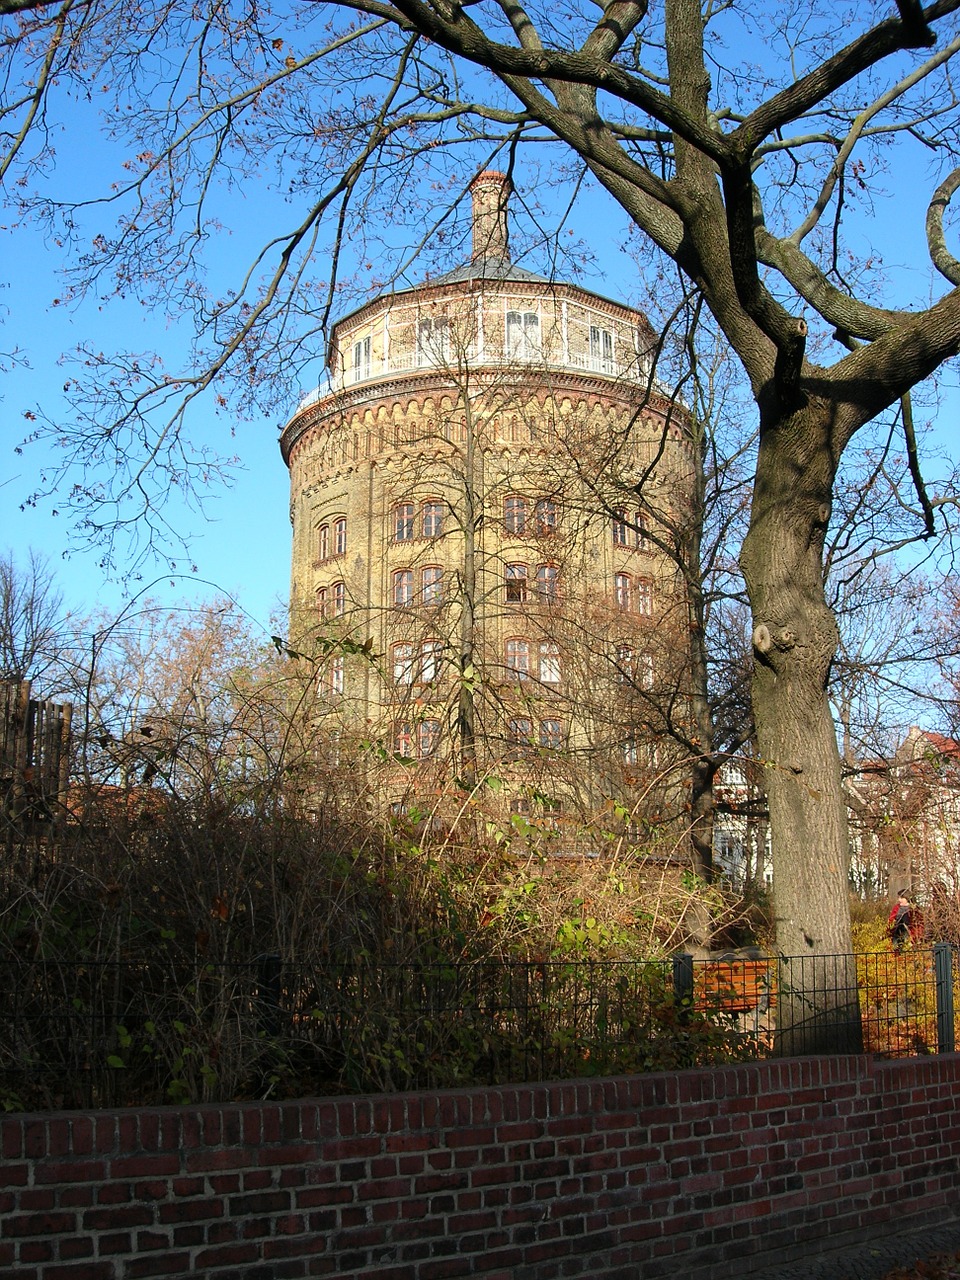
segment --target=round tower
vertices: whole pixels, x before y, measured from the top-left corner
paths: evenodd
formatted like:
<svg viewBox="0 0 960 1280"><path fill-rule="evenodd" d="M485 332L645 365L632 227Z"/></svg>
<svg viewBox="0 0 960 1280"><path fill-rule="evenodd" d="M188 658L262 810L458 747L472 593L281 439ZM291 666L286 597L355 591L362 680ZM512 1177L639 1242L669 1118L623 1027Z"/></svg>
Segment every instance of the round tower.
<svg viewBox="0 0 960 1280"><path fill-rule="evenodd" d="M329 756L354 773L377 761L376 791L391 805L437 798L495 775L517 811L546 810L579 823L618 796L629 796L663 765L657 717L680 697L688 611L663 529L675 529L689 508L692 475L685 413L649 376L654 335L641 313L590 291L531 272L508 258L507 177L487 170L472 182L473 217L471 261L419 286L372 300L335 323L328 353L329 387L304 399L282 432L281 447L291 478L293 636L317 653L316 711Z"/></svg>

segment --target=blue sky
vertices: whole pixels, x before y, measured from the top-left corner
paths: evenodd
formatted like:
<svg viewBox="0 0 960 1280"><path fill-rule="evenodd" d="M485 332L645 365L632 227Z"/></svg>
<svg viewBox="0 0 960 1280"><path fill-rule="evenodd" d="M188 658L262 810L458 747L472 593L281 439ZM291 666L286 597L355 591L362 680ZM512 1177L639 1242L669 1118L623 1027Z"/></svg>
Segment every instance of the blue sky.
<svg viewBox="0 0 960 1280"><path fill-rule="evenodd" d="M20 510L49 454L40 444L15 452L30 426L23 413L41 411L54 419L65 412L60 389L67 375L58 358L83 340L106 350L118 347L165 350L174 366L186 351L187 335L167 329L165 317L131 302L100 305L94 297L73 310L50 305L64 291L58 272L63 253L33 228L0 233L6 287L0 290L0 353L16 345L30 365L13 367L0 381L0 492L3 496L0 541L22 558L29 547L46 555L58 570L69 604L81 612L98 607L116 610L155 576L151 595L171 602L222 593L232 596L266 630L288 591L289 537L287 474L276 443L284 415L236 422L206 400L191 414L190 432L238 453L243 463L229 489L212 489L203 515L184 503L175 514L178 529L192 541L173 574L162 563L134 578L122 569L106 581L95 550L71 550L71 528L54 499ZM923 216L932 181L924 151L918 146L886 176L886 193L859 213L853 239L883 260L894 294L917 305L930 300L931 278L923 240ZM637 268L622 249L624 216L596 192L587 194L571 219L575 234L588 239L597 253L597 273L586 281L590 288L636 303ZM94 195L116 176L119 154L98 134L93 108L73 102L54 178L59 189L76 198ZM274 190L249 184L230 193L226 221L234 230L215 246L223 274L245 267L250 251L268 236L278 220L286 226L297 218L297 208ZM942 439L952 444L956 373L948 370L944 382L949 394L939 413ZM89 210L82 230L90 236L110 211ZM310 368L303 389L323 373L319 357ZM531 169L521 169L517 181L535 181ZM931 286L935 297L943 291L939 280Z"/></svg>
<svg viewBox="0 0 960 1280"><path fill-rule="evenodd" d="M19 446L32 427L25 412L55 418L66 411L61 388L71 373L60 357L82 342L104 351L119 348L163 351L170 369L187 356L186 336L170 330L162 313L145 311L137 302L113 300L100 306L94 298L72 308L51 304L64 293L61 252L30 227L5 236L6 286L0 292L0 353L16 345L26 364L15 364L0 382L2 528L0 542L22 559L30 548L48 557L58 572L68 603L81 614L94 608L118 611L131 596L153 581L149 595L172 603L221 593L233 597L268 634L288 594L290 542L288 475L277 444L285 416L239 421L205 397L191 412L190 434L240 456L241 463L229 487L211 486L202 513L181 502L171 516L191 545L171 573L163 563L144 567L134 577L121 571L104 575L96 548L77 547L66 508L53 497L24 507L43 466L57 454L45 441ZM272 218L287 226L296 214L266 190L240 193L231 214L240 234L224 234L217 253L224 276L246 267L249 256L268 234ZM625 298L636 288L636 270L623 248L622 215L608 210L604 223L610 234L597 246L599 263L586 283L598 291ZM67 157L57 170L57 186L79 197L110 182L110 147L88 128L83 151ZM599 196L593 195L574 223L596 225ZM323 374L322 358L307 365L301 391L307 391ZM96 211L87 215L88 234L97 228Z"/></svg>

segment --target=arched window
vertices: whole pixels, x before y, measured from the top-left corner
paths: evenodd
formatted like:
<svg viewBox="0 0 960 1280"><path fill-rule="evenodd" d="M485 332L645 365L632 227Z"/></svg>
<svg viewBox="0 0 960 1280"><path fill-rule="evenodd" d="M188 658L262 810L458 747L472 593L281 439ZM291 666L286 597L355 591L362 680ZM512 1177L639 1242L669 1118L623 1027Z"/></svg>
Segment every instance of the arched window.
<svg viewBox="0 0 960 1280"><path fill-rule="evenodd" d="M407 607L413 603L413 571L408 569L401 569L393 572L393 604L397 607Z"/></svg>
<svg viewBox="0 0 960 1280"><path fill-rule="evenodd" d="M635 549L643 549L646 545L646 536L644 519L642 511L629 511L624 508L618 508L615 513L612 527L614 546Z"/></svg>
<svg viewBox="0 0 960 1280"><path fill-rule="evenodd" d="M636 588L637 610L640 614L649 615L653 613L653 585L651 580L647 578L639 578L636 582Z"/></svg>
<svg viewBox="0 0 960 1280"><path fill-rule="evenodd" d="M422 760L435 754L439 743L440 731L440 722L434 719L425 719L418 726L418 755Z"/></svg>
<svg viewBox="0 0 960 1280"><path fill-rule="evenodd" d="M553 642L546 641L539 644L539 680L545 684L559 684L561 678L560 665L559 646Z"/></svg>
<svg viewBox="0 0 960 1280"><path fill-rule="evenodd" d="M316 592L316 607L318 615L321 619L326 618L328 606L328 592L327 587L319 587Z"/></svg>
<svg viewBox="0 0 960 1280"><path fill-rule="evenodd" d="M422 532L424 537L429 538L438 537L442 531L444 504L437 501L428 501L423 504L422 511Z"/></svg>
<svg viewBox="0 0 960 1280"><path fill-rule="evenodd" d="M545 719L540 722L539 731L540 746L545 749L552 750L558 750L563 746L564 736L564 730L563 723L556 719Z"/></svg>
<svg viewBox="0 0 960 1280"><path fill-rule="evenodd" d="M614 334L609 330L596 325L591 325L589 333L590 357L590 365L591 369L608 373L614 372Z"/></svg>
<svg viewBox="0 0 960 1280"><path fill-rule="evenodd" d="M510 638L505 641L505 666L508 674L514 678L522 680L527 679L530 674L530 644L528 640L520 638Z"/></svg>
<svg viewBox="0 0 960 1280"><path fill-rule="evenodd" d="M406 759L412 759L414 755L414 735L412 725L408 722L399 722L395 725L394 742L395 754Z"/></svg>
<svg viewBox="0 0 960 1280"><path fill-rule="evenodd" d="M371 364L371 337L367 336L353 343L353 381L370 378Z"/></svg>
<svg viewBox="0 0 960 1280"><path fill-rule="evenodd" d="M407 643L399 643L392 646L392 657L393 679L396 684L411 684L413 680L414 654L413 644Z"/></svg>
<svg viewBox="0 0 960 1280"><path fill-rule="evenodd" d="M346 598L345 585L343 581L333 583L331 588L332 602L332 610L333 616L337 617L342 616L345 612L345 606Z"/></svg>
<svg viewBox="0 0 960 1280"><path fill-rule="evenodd" d="M317 531L317 550L318 560L323 561L329 558L330 550L330 530L328 524L322 524Z"/></svg>
<svg viewBox="0 0 960 1280"><path fill-rule="evenodd" d="M425 684L435 683L439 678L441 657L443 646L441 641L434 639L430 639L423 642L420 650L419 673L419 680Z"/></svg>
<svg viewBox="0 0 960 1280"><path fill-rule="evenodd" d="M633 682L636 660L636 655L633 649L627 645L618 645L616 650L615 663L618 681L623 684L628 684Z"/></svg>
<svg viewBox="0 0 960 1280"><path fill-rule="evenodd" d="M527 586L528 582L528 566L523 563L512 563L506 565L505 580L505 599L508 604L526 603L528 596Z"/></svg>
<svg viewBox="0 0 960 1280"><path fill-rule="evenodd" d="M652 689L654 682L654 664L653 655L647 651L636 654L636 681L640 688L647 690Z"/></svg>
<svg viewBox="0 0 960 1280"><path fill-rule="evenodd" d="M551 498L544 497L537 500L535 507L535 525L537 535L541 537L552 536L557 530L557 509L556 502Z"/></svg>
<svg viewBox="0 0 960 1280"><path fill-rule="evenodd" d="M532 739L533 726L531 720L526 717L513 717L507 721L507 738L512 748L509 757L515 759L521 757L530 746Z"/></svg>
<svg viewBox="0 0 960 1280"><path fill-rule="evenodd" d="M441 603L443 592L443 568L439 566L425 566L421 571L421 598L424 605L429 607Z"/></svg>
<svg viewBox="0 0 960 1280"><path fill-rule="evenodd" d="M536 575L536 592L538 600L544 603L552 603L557 601L559 593L559 571L556 565L545 563L537 566Z"/></svg>
<svg viewBox="0 0 960 1280"><path fill-rule="evenodd" d="M341 696L344 691L344 658L342 654L338 654L331 659L328 670L328 682L329 692L334 696Z"/></svg>
<svg viewBox="0 0 960 1280"><path fill-rule="evenodd" d="M346 518L341 517L334 522L333 529L333 554L339 556L345 554L347 549L347 523Z"/></svg>
<svg viewBox="0 0 960 1280"><path fill-rule="evenodd" d="M527 516L528 506L526 497L518 495L508 495L504 501L504 528L506 533L515 536L524 536L527 531Z"/></svg>
<svg viewBox="0 0 960 1280"><path fill-rule="evenodd" d="M615 574L615 595L617 608L622 611L630 611L633 607L633 582L630 574L619 573Z"/></svg>
<svg viewBox="0 0 960 1280"><path fill-rule="evenodd" d="M413 540L414 536L415 508L414 503L399 503L394 510L394 540L398 542Z"/></svg>

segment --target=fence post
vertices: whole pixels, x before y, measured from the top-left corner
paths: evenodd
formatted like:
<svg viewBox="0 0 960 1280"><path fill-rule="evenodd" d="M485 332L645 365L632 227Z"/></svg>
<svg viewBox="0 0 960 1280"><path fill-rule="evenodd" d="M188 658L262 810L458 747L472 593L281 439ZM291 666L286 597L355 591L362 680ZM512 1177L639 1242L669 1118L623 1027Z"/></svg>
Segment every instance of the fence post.
<svg viewBox="0 0 960 1280"><path fill-rule="evenodd" d="M954 1009L953 990L953 951L949 944L941 942L934 945L933 949L937 1016L937 1053L951 1053L955 1051Z"/></svg>
<svg viewBox="0 0 960 1280"><path fill-rule="evenodd" d="M694 958L692 954L686 953L679 953L672 957L674 1003L680 1010L680 1019L688 1017L693 998L694 980Z"/></svg>
<svg viewBox="0 0 960 1280"><path fill-rule="evenodd" d="M256 980L257 988L256 1005L259 1028L267 1038L276 1038L280 1031L280 1010L282 959L279 954L267 953L258 957Z"/></svg>

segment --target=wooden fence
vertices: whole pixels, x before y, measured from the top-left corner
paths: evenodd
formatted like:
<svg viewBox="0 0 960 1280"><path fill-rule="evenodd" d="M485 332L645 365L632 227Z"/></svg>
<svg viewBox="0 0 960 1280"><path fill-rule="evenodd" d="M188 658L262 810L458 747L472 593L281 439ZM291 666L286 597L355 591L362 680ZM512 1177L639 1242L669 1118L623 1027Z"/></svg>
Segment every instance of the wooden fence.
<svg viewBox="0 0 960 1280"><path fill-rule="evenodd" d="M69 744L72 705L31 698L31 681L0 682L0 797L5 828L8 836L37 834L56 826L62 818L69 771Z"/></svg>

